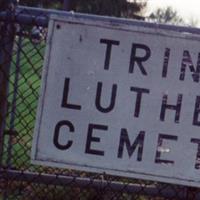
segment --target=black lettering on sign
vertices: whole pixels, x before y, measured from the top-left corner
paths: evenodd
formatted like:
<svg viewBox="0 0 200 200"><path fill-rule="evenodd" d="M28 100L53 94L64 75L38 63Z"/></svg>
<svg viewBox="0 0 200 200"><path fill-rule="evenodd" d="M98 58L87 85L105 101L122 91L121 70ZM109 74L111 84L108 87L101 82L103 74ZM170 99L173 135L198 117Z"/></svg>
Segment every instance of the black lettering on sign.
<svg viewBox="0 0 200 200"><path fill-rule="evenodd" d="M199 116L200 112L200 96L197 96L196 99L195 108L193 118L193 125L200 126Z"/></svg>
<svg viewBox="0 0 200 200"><path fill-rule="evenodd" d="M143 44L141 44L133 43L132 46L130 61L129 69L129 73L133 73L134 71L134 67L136 62L143 75L147 75L147 73L142 63L146 61L150 58L151 54L151 51L149 47ZM140 56L136 55L138 49L143 50L145 52L144 56Z"/></svg>
<svg viewBox="0 0 200 200"><path fill-rule="evenodd" d="M102 89L103 84L102 82L98 82L97 87L96 99L95 101L96 107L99 111L103 113L107 113L112 111L115 105L116 98L117 92L117 85L115 84L113 84L112 89L111 95L111 99L108 107L104 107L101 105Z"/></svg>
<svg viewBox="0 0 200 200"><path fill-rule="evenodd" d="M170 56L170 49L168 48L165 49L164 58L163 69L162 73L162 77L165 78L167 77L168 67L169 60Z"/></svg>
<svg viewBox="0 0 200 200"><path fill-rule="evenodd" d="M197 65L196 70L192 61L192 60L191 56L188 50L185 50L183 53L183 57L181 67L181 71L179 79L182 81L185 79L186 66L187 68L187 65L192 73L192 77L194 82L199 82L200 74L200 53L198 54Z"/></svg>
<svg viewBox="0 0 200 200"><path fill-rule="evenodd" d="M106 39L100 39L100 43L103 43L107 45L105 56L105 60L104 67L105 70L109 70L110 61L112 48L112 45L116 45L117 46L121 43L118 41Z"/></svg>
<svg viewBox="0 0 200 200"><path fill-rule="evenodd" d="M59 139L60 129L65 126L66 127L69 129L69 132L74 132L74 130L75 130L73 125L70 121L64 120L59 122L58 122L56 126L54 131L54 135L53 142L56 147L61 150L66 150L70 148L72 146L73 142L74 141L69 140L65 145L59 143Z"/></svg>
<svg viewBox="0 0 200 200"><path fill-rule="evenodd" d="M137 161L142 161L143 148L144 144L145 133L144 131L140 131L140 132L136 138L132 145L131 144L129 138L128 133L126 129L121 129L120 141L119 143L118 154L118 158L122 158L123 157L124 147L125 145L129 156L129 159L135 151L137 147L138 150L137 155Z"/></svg>
<svg viewBox="0 0 200 200"><path fill-rule="evenodd" d="M69 86L70 80L69 78L65 78L65 80L63 94L62 102L61 107L66 108L78 110L81 110L81 106L79 105L72 104L68 103L69 90Z"/></svg>
<svg viewBox="0 0 200 200"><path fill-rule="evenodd" d="M195 165L195 169L200 169L200 161L199 163L200 159L200 139L192 138L191 141L191 143L194 143L198 145L197 147L196 160Z"/></svg>
<svg viewBox="0 0 200 200"><path fill-rule="evenodd" d="M137 93L135 107L134 116L138 118L140 113L141 104L142 98L142 94L144 93L149 94L150 92L150 90L144 88L132 87L131 86L130 90Z"/></svg>
<svg viewBox="0 0 200 200"><path fill-rule="evenodd" d="M163 147L162 144L163 144L163 140L170 140L177 141L178 139L178 137L176 136L163 134L159 134L158 139L157 145L157 149L155 159L155 163L160 163L158 164L162 163L169 164L174 164L174 161L173 160L169 160L161 159L161 157L162 153L166 153L168 152L169 154L170 149L167 149L167 147Z"/></svg>
<svg viewBox="0 0 200 200"><path fill-rule="evenodd" d="M108 126L96 124L89 124L87 137L86 146L85 153L90 154L98 155L103 156L104 156L104 151L102 150L92 149L91 146L92 142L100 142L100 138L98 137L94 137L93 135L93 131L96 130L106 131L108 130Z"/></svg>
<svg viewBox="0 0 200 200"><path fill-rule="evenodd" d="M167 103L168 96L166 95L163 96L162 105L161 107L160 120L163 121L165 120L165 114L167 109L170 110L174 110L175 112L175 123L179 123L181 109L182 101L182 94L179 94L178 96L177 103L176 105L172 105L168 104Z"/></svg>

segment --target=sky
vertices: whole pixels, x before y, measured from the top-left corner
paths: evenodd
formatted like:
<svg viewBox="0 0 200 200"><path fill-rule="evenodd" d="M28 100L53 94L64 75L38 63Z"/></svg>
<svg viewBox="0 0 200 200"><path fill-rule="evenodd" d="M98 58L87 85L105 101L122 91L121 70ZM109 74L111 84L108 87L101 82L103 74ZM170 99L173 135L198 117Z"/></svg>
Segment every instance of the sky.
<svg viewBox="0 0 200 200"><path fill-rule="evenodd" d="M177 10L177 11L182 18L187 22L191 20L199 21L198 24L199 27L200 25L200 0L148 0L148 12L150 12L154 10L159 7L162 8L168 6L170 6Z"/></svg>

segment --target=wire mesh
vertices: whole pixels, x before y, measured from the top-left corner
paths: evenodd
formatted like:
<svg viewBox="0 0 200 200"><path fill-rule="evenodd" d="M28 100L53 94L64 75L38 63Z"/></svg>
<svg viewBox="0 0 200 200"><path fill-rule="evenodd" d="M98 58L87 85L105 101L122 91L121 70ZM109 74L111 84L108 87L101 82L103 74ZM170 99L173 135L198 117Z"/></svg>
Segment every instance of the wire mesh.
<svg viewBox="0 0 200 200"><path fill-rule="evenodd" d="M1 125L1 142L2 150L1 155L0 192L0 199L25 199L66 200L70 199L85 200L106 200L110 199L115 200L157 200L200 199L199 190L197 189L174 185L142 180L122 178L115 176L110 176L103 174L88 173L80 171L68 170L32 165L30 161L30 154L35 120L41 80L41 75L43 64L47 30L46 21L51 11L35 12L27 8L16 11L14 18L7 14L1 19L0 26L1 30L0 41L1 50L0 59L1 66L0 71L1 91L0 89L1 105L0 119ZM23 20L19 24L19 15Z"/></svg>

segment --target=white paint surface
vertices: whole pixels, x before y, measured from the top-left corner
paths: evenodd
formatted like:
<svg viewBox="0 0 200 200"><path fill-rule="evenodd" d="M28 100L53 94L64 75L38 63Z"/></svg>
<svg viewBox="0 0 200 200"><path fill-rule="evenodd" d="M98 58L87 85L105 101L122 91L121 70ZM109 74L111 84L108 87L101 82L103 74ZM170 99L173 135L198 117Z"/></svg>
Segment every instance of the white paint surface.
<svg viewBox="0 0 200 200"><path fill-rule="evenodd" d="M200 138L200 127L192 125L196 96L200 94L199 84L193 81L189 68L187 68L184 81L179 80L183 51L188 49L196 66L200 43L200 37L156 29L118 24L112 24L105 22L80 19L53 17L50 23L48 40L42 84L42 91L37 116L32 153L33 163L43 165L81 170L130 177L194 186L200 186L200 170L195 169L197 144L191 143L191 138ZM121 129L127 129L131 145L140 131L146 132L142 157L142 161L137 161L137 149L130 158L125 146L123 158L118 158L119 141ZM132 43L146 44L151 50L151 57L143 64L148 75L144 77L136 63L133 75L128 73ZM102 113L96 109L95 104L96 89L98 81L103 83L102 105L107 106L110 99L112 85L116 83L118 87L115 108L109 113ZM167 109L164 123L160 118L162 96L168 94L168 104L176 104L178 94L183 94L183 99L179 124L174 122L175 112ZM56 124L63 120L70 120L76 130L71 134L66 127L62 127L59 138L59 142L64 145L70 140L74 142L68 150L59 150L53 143L54 132ZM88 124L99 124L108 126L108 131L94 130L93 137L97 137L101 141L91 142L91 148L103 151L104 156L85 153L88 128ZM174 164L155 163L155 156L157 148L158 133L177 136L177 141L164 140L162 147L158 147L162 159L174 161ZM66 77L70 78L70 85L68 101L83 106L80 111L61 107L64 85L64 81ZM110 70L104 70L104 65L106 45L99 42L101 38L120 41L120 46L113 46L110 63ZM136 100L136 93L129 91L132 86L149 89L151 94L144 94L142 98L140 114L138 118L134 117L134 112ZM165 48L171 49L167 78L162 78L163 61ZM144 56L144 51L138 50L136 56ZM56 28L59 23L60 29Z"/></svg>

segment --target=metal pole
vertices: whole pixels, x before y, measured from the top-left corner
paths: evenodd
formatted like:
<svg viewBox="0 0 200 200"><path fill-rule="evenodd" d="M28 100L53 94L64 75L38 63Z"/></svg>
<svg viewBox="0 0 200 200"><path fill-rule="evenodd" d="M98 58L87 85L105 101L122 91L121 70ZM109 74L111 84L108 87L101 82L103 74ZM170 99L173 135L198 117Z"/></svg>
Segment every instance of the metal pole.
<svg viewBox="0 0 200 200"><path fill-rule="evenodd" d="M9 21L14 15L14 11L10 9L7 13L7 19L3 22L1 22L0 27L0 167L2 167L3 145L4 134L6 119L7 110L8 104L7 97L8 91L9 75L10 67L12 56L12 52L14 40L14 35L15 31L14 24L10 23Z"/></svg>
<svg viewBox="0 0 200 200"><path fill-rule="evenodd" d="M123 19L112 17L99 16L87 14L74 13L62 11L53 10L49 9L50 10L40 8L36 8L23 6L18 6L16 10L16 14L14 20L13 18L13 22L25 24L23 25L31 25L35 24L39 26L46 27L47 27L49 19L49 16L52 14L60 16L72 17L92 20L93 22L100 21L113 24L125 24L131 26L136 26L149 28L160 29L164 31L167 30L174 31L178 33L185 33L196 34L200 35L200 29L198 28L182 26L177 26L164 24L160 24L152 23L141 21L137 21L130 19L125 20ZM6 12L0 12L0 23L5 20L6 16ZM27 10L28 12L25 11Z"/></svg>
<svg viewBox="0 0 200 200"><path fill-rule="evenodd" d="M6 99L7 93L7 71L6 64L5 64L7 59L5 53L4 49L5 47L5 41L6 40L2 41L3 36L3 29L4 29L1 24L1 33L0 39L2 42L1 41L0 47L1 51L0 52L0 167L2 166L2 162L3 146L4 131L5 127L5 120L7 108L7 97Z"/></svg>
<svg viewBox="0 0 200 200"><path fill-rule="evenodd" d="M3 166L3 153L4 147L3 149L4 141L4 133L6 125L6 121L8 106L8 97L9 77L10 69L12 57L12 53L14 41L15 33L15 28L14 23L11 22L13 19L15 15L15 4L11 2L5 5L7 5L6 16L5 20L0 24L0 168L4 167ZM7 199L8 193L7 195L8 182L6 182L5 185L5 189L2 196L3 199Z"/></svg>
<svg viewBox="0 0 200 200"><path fill-rule="evenodd" d="M185 192L183 188L167 187L163 187L156 185L147 185L142 187L141 184L127 183L115 181L101 180L93 178L83 177L77 177L64 175L43 174L39 174L34 172L30 172L26 171L22 172L14 170L7 170L4 174L4 170L0 171L0 177L2 174L2 178L9 179L13 181L19 181L38 184L43 184L48 185L49 183L53 184L51 185L66 186L72 183L76 183L74 185L84 189L93 187L96 190L102 190L106 192L110 191L120 192L124 191L125 193L132 194L138 194L142 195L143 194L152 197L151 199L156 198L160 192L161 197L168 199L174 199L174 197L177 197L177 199L185 200L189 200L188 199L184 197L186 196ZM182 191L177 193L177 190L181 190ZM191 199L194 200L196 199Z"/></svg>

